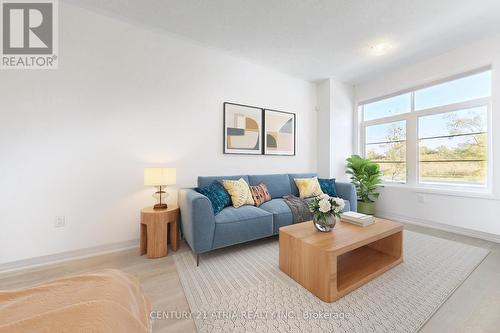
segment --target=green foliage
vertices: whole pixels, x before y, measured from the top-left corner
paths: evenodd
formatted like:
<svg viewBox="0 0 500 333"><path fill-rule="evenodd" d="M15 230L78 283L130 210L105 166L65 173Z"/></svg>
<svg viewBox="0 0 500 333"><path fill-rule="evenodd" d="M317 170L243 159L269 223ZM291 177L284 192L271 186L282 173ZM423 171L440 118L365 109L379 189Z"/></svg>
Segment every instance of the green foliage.
<svg viewBox="0 0 500 333"><path fill-rule="evenodd" d="M357 192L358 200L365 202L374 202L379 196L377 190L381 185L381 174L379 165L357 155L353 155L347 159L347 173L351 175L351 182L355 185Z"/></svg>

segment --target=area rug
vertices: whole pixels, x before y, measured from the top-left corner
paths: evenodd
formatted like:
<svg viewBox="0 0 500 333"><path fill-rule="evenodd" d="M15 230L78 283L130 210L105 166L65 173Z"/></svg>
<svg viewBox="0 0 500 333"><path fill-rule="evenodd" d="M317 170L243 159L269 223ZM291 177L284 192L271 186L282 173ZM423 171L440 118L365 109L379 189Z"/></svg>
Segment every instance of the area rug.
<svg viewBox="0 0 500 333"><path fill-rule="evenodd" d="M175 255L178 272L195 322L199 332L417 332L433 314L462 283L487 255L488 250L404 230L404 262L333 303L324 303L278 269L278 239L268 239L231 247L203 254L198 268L193 253L186 252Z"/></svg>

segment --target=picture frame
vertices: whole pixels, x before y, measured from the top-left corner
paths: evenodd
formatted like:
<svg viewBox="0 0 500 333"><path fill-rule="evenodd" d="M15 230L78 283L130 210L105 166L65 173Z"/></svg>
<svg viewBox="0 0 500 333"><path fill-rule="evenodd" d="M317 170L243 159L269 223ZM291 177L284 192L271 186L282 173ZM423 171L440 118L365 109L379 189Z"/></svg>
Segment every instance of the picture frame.
<svg viewBox="0 0 500 333"><path fill-rule="evenodd" d="M264 140L263 151L264 155L291 156L296 156L296 113L287 112L269 109L264 109L264 114L263 118L264 126L263 138Z"/></svg>
<svg viewBox="0 0 500 333"><path fill-rule="evenodd" d="M258 107L236 103L224 102L223 107L223 154L253 155L263 155L263 109Z"/></svg>

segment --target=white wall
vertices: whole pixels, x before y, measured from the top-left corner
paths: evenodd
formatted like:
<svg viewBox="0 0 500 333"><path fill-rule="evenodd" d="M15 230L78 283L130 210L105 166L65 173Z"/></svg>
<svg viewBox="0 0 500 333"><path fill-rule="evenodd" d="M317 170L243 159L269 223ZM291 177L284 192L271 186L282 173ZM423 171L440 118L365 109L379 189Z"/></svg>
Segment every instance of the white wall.
<svg viewBox="0 0 500 333"><path fill-rule="evenodd" d="M334 177L338 180L343 181L349 181L345 172L346 158L352 154L353 150L353 127L354 107L353 86L333 79L326 79L317 83L318 115L318 160L318 174L322 177Z"/></svg>
<svg viewBox="0 0 500 333"><path fill-rule="evenodd" d="M331 111L333 107L333 94L331 81L329 78L316 83L317 87L317 137L318 141L317 150L317 167L318 175L321 177L329 178L331 173L331 158L332 154L331 147L332 149L331 130L332 129L331 122L332 118Z"/></svg>
<svg viewBox="0 0 500 333"><path fill-rule="evenodd" d="M381 191L380 199L377 203L377 210L380 215L398 218L455 230L467 232L486 238L500 240L500 228L500 158L500 36L468 45L421 63L406 67L396 71L385 73L380 79L369 82L364 82L356 86L355 91L356 101L359 102L397 92L401 90L428 83L485 66L492 65L493 71L493 85L491 131L493 143L493 154L491 161L493 170L492 187L492 193L480 196L467 194L462 192L449 193L437 191L430 191L422 188L392 187L388 186Z"/></svg>
<svg viewBox="0 0 500 333"><path fill-rule="evenodd" d="M350 156L353 152L353 144L354 140L353 136L354 102L354 90L352 85L334 80L333 85L333 116L331 125L332 137L332 148L331 171L331 176L336 178L341 181L348 181L349 179L346 173L346 158Z"/></svg>
<svg viewBox="0 0 500 333"><path fill-rule="evenodd" d="M143 187L143 167L162 165L178 168L178 187L195 185L197 175L245 174L316 171L316 94L315 85L189 42L60 2L60 67L53 71L0 71L0 263L137 239L139 230L139 209L152 203L152 189ZM297 113L297 157L234 156L222 154L222 105L225 100ZM54 218L60 215L66 216L67 227L54 229ZM176 201L175 192L169 199Z"/></svg>

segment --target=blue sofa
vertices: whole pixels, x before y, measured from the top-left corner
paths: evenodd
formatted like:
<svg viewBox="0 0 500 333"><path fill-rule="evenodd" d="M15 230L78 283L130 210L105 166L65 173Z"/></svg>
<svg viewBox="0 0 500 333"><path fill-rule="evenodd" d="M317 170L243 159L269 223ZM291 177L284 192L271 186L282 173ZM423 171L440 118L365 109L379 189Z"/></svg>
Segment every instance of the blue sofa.
<svg viewBox="0 0 500 333"><path fill-rule="evenodd" d="M236 180L242 178L250 185L266 184L272 200L257 207L248 205L237 208L231 206L225 208L218 214L214 216L211 203L208 198L192 189L180 189L178 201L181 213L181 227L184 238L199 260L199 254L215 249L266 237L278 234L280 227L292 224L293 220L292 212L282 198L286 195L300 195L293 178L302 178L315 177L316 173L301 173L298 174L246 175L206 177L198 177L198 187L208 186L215 180L220 181L224 179ZM357 200L355 188L351 183L336 182L337 195L347 201L344 211L356 210Z"/></svg>

